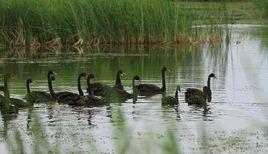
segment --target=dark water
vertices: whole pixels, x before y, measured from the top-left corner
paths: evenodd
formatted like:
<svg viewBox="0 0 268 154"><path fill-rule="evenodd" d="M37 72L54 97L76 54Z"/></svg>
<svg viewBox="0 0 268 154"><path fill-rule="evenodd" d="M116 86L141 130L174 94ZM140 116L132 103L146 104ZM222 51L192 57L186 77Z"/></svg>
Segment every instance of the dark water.
<svg viewBox="0 0 268 154"><path fill-rule="evenodd" d="M111 153L118 151L116 131L117 121L113 120L116 110L120 108L123 113L129 133L130 147L131 153L143 152L148 153L162 153L162 145L167 139L167 128L175 132L176 140L182 151L186 153L201 152L231 153L252 152L264 153L268 151L267 133L267 121L268 97L267 92L268 80L268 36L261 32L262 26L242 25L233 25L231 29L232 38L230 44L226 45L225 40L221 43L173 47L162 49L152 47L148 48L109 48L85 50L81 52L67 50L63 53L49 53L24 56L16 53L14 58L9 58L13 53L1 52L0 67L0 74L9 73L16 74L16 80L9 83L12 97L23 98L26 92L25 81L29 77L39 82L31 89L47 91L46 71L52 69L58 74L54 83L55 91L62 91L66 90L76 92L76 79L79 72L91 72L95 74L96 80L113 86L116 72L120 69L126 72L127 76L123 78L122 82L126 89L132 93L131 80L134 75L140 75L143 83L153 83L161 86L161 66L168 66L172 71L166 74L168 95L173 95L178 83L183 90L179 95L180 104L178 108L172 108L161 107L161 95L156 95L148 98L140 97L135 105L131 99L122 104L115 103L105 107L83 108L73 108L66 105L50 104L35 104L34 109L40 116L43 124L46 128L49 140L53 145L60 146L62 151L94 151ZM206 83L207 75L212 72L218 76L218 80L212 80L213 101L207 105L208 110L186 105L183 93L187 87L196 87L201 89ZM31 136L27 127L27 121L28 109L20 110L18 117L10 122L10 130L18 128L24 137L26 145L31 143ZM5 143L1 138L0 150L7 150ZM26 146L30 152L31 147Z"/></svg>

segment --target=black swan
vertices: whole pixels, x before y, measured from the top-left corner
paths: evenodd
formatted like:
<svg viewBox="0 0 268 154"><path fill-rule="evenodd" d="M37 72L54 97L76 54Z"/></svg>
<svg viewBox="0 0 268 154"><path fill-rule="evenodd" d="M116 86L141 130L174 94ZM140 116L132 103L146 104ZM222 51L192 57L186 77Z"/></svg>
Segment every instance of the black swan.
<svg viewBox="0 0 268 154"><path fill-rule="evenodd" d="M18 107L14 106L10 100L11 99L7 99L2 95L0 93L0 107L1 113L2 115L9 114L17 114L19 110ZM0 86L0 91L4 92L4 86Z"/></svg>
<svg viewBox="0 0 268 154"><path fill-rule="evenodd" d="M153 84L143 84L137 85L137 87L139 95L146 96L150 96L156 94L160 94L166 91L165 75L166 70L167 71L171 71L166 67L163 67L162 70L162 88L159 87Z"/></svg>
<svg viewBox="0 0 268 154"><path fill-rule="evenodd" d="M121 82L121 78L126 75L122 70L119 70L117 73L116 77L115 86L118 90L119 89L123 90L124 89L122 83Z"/></svg>
<svg viewBox="0 0 268 154"><path fill-rule="evenodd" d="M35 81L31 79L27 79L26 81L27 93L25 97L25 99L29 102L34 103L38 103L45 102L54 101L54 99L49 93L41 91L31 91L30 86L30 85L35 83ZM48 80L50 79L49 77Z"/></svg>
<svg viewBox="0 0 268 154"><path fill-rule="evenodd" d="M179 104L178 95L178 91L182 91L180 90L180 86L177 86L175 93L175 96L174 97L170 96L165 97L165 95L161 100L162 105L178 105Z"/></svg>
<svg viewBox="0 0 268 154"><path fill-rule="evenodd" d="M94 74L89 74L87 77L87 83L89 95L87 96L83 96L79 98L81 99L78 99L75 101L69 103L69 105L74 106L86 106L84 107L100 106L107 105L108 103L105 99L101 99L97 97L94 96L92 91L90 91L91 89L90 85L91 86L92 84L90 82L90 80L95 78Z"/></svg>
<svg viewBox="0 0 268 154"><path fill-rule="evenodd" d="M203 87L203 91L198 89L192 88L190 88L186 89L185 96L185 101L189 104L197 104L201 105L207 102L206 101L206 100L211 101L211 94L212 94L210 86L210 79L213 78L217 79L215 74L213 73L211 73L208 77L207 84L208 85Z"/></svg>
<svg viewBox="0 0 268 154"><path fill-rule="evenodd" d="M11 100L6 98L3 96L1 96L0 105L0 110L2 115L14 114L18 114L19 110L20 109L16 106L12 104Z"/></svg>
<svg viewBox="0 0 268 154"><path fill-rule="evenodd" d="M16 98L10 98L9 88L8 85L8 81L13 78L10 74L6 74L5 76L4 74L4 86L3 90L4 94L4 100L9 102L15 106L19 108L23 107L27 107L31 105L24 101Z"/></svg>
<svg viewBox="0 0 268 154"><path fill-rule="evenodd" d="M110 94L110 98L111 102L124 102L128 99L132 98L132 94L128 93L124 88L121 82L121 77L122 77L126 74L123 71L119 70L116 75L116 80L115 85L111 90Z"/></svg>
<svg viewBox="0 0 268 154"><path fill-rule="evenodd" d="M113 89L107 85L106 85L102 83L90 83L90 87L91 89L92 95L100 96L104 96L104 97L108 95L108 93ZM122 90L124 89L122 84L121 81L121 77L124 77L122 76L127 75L121 70L120 69L117 73L116 77L115 86L117 88ZM88 91L89 93L89 90Z"/></svg>
<svg viewBox="0 0 268 154"><path fill-rule="evenodd" d="M87 77L87 74L83 72L79 74L77 81L78 85L77 85L78 87L78 91L80 96L84 96L83 89L82 91L81 84L81 79L82 77L85 78Z"/></svg>
<svg viewBox="0 0 268 154"><path fill-rule="evenodd" d="M64 103L68 104L76 101L82 98L82 96L78 94L66 91L67 92L59 92L55 93L53 89L52 82L53 81L55 80L55 76L51 76L48 85L49 83L49 90L51 95L54 99L58 100L59 103ZM84 94L80 92L82 92L82 91L80 83L81 76L82 77L86 75L84 73L80 73L78 77L78 89L79 93Z"/></svg>
<svg viewBox="0 0 268 154"><path fill-rule="evenodd" d="M96 83L90 83L90 85L91 91L94 96L104 96L108 94L106 93L110 90L112 90L110 89L112 88L107 85L99 82L94 82ZM89 91L87 88L88 92L89 92ZM121 81L120 82L121 84Z"/></svg>

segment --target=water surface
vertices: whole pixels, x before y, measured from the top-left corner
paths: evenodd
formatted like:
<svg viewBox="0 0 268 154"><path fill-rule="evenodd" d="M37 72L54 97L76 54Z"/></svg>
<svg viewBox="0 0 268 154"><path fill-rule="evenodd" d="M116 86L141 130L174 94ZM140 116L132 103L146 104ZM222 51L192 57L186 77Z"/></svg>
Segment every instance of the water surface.
<svg viewBox="0 0 268 154"><path fill-rule="evenodd" d="M48 140L56 146L60 146L61 150L69 152L82 151L90 151L106 153L117 152L117 144L116 127L121 122L114 120L118 108L122 111L128 127L131 153L143 152L150 153L161 153L161 144L167 140L167 129L172 130L175 134L178 144L183 152L190 153L203 151L229 153L253 152L264 153L268 151L267 133L267 121L268 97L267 92L268 80L268 37L261 32L266 27L247 25L232 25L231 30L232 38L229 44L225 42L210 44L198 44L191 46L181 46L166 48L147 47L143 48L111 48L93 49L81 51L63 50L65 52L22 55L2 51L0 61L0 76L7 72L16 74L16 80L9 83L12 97L23 98L26 92L25 85L25 79L30 78L39 81L31 89L47 91L46 71L52 69L58 74L54 83L55 91L70 91L77 92L76 79L79 72L94 72L97 81L113 86L115 81L115 74L120 69L126 72L127 76L123 78L122 83L128 91L132 93L131 80L134 75L140 75L143 83L153 83L161 86L161 67L168 66L172 71L166 74L167 90L167 95L173 95L177 85L181 85L182 91L179 95L180 106L176 107L161 107L161 95L156 95L152 97L140 97L135 105L131 100L121 104L116 103L104 107L82 108L74 108L67 105L60 105L56 103L48 104L34 104L34 109L42 119L42 124L46 127ZM184 92L186 88L191 87L202 88L206 83L207 77L212 71L218 76L218 80L212 80L213 100L207 105L207 109L187 105L184 100ZM10 122L9 128L12 130L16 128L20 130L25 139L25 145L31 143L31 134L27 124L28 108L20 111L18 117ZM1 149L6 150L5 142L1 142ZM15 54L15 58L9 58L11 54ZM30 146L26 146L30 152Z"/></svg>

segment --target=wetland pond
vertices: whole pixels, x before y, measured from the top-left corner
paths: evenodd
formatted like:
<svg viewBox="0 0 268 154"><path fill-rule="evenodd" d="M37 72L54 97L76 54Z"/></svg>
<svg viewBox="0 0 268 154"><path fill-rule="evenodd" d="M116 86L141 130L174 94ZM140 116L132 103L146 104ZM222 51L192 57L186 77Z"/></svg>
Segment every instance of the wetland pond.
<svg viewBox="0 0 268 154"><path fill-rule="evenodd" d="M46 76L48 70L53 69L57 74L56 80L53 84L55 91L70 91L77 92L76 80L79 72L91 72L95 74L95 80L114 86L116 72L120 69L128 74L122 79L122 83L127 91L132 92L132 79L133 75L139 75L143 83L153 83L161 86L161 69L164 65L170 68L172 72L166 73L167 95L173 95L178 84L182 91L179 95L179 107L161 107L161 101L162 95L157 95L150 97L140 97L134 105L131 99L122 104L114 103L108 106L87 108L73 107L56 103L42 104L34 104L34 110L40 118L40 122L46 130L46 137L51 145L57 147L64 152L119 153L119 140L128 145L128 153L163 153L163 147L168 138L169 130L173 133L179 150L185 153L199 153L203 152L224 153L268 153L268 129L267 125L268 115L268 96L267 92L268 80L268 37L261 32L266 27L253 25L230 25L231 40L228 45L224 42L211 45L205 44L201 45L164 48L134 48L126 49L106 48L95 50L86 50L82 53L68 51L57 53L43 53L25 56L16 55L18 58L9 58L7 51L2 51L0 59L0 75L8 72L16 75L16 80L9 82L11 96L22 99L26 93L25 80L30 77L38 82L32 88L32 90L48 91ZM212 102L208 103L206 110L185 103L184 96L185 89L191 87L202 88L206 83L207 77L212 71L217 75L218 79L212 80ZM23 139L25 150L31 152L32 138L30 131L33 124L28 117L28 109L19 110L18 116L10 121L8 127L8 135L12 137L15 130L19 130ZM3 119L1 121L0 152L7 152L8 148L2 137L4 132ZM119 109L123 113L125 130L121 130L117 127L124 124L119 120L115 120ZM124 140L118 138L118 134L123 136ZM82 85L87 85L85 80Z"/></svg>

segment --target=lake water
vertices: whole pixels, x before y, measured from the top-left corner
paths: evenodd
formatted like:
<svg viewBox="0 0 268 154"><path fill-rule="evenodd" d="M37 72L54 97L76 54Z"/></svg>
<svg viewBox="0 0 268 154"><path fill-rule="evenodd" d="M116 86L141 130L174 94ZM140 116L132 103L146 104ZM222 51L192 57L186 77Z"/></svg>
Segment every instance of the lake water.
<svg viewBox="0 0 268 154"><path fill-rule="evenodd" d="M205 44L200 45L163 48L146 47L142 48L110 48L94 49L79 51L64 50L64 52L56 52L24 55L6 51L1 51L0 66L0 75L8 72L16 75L16 80L9 83L11 95L18 98L22 98L26 95L25 80L30 77L38 82L31 89L47 91L47 84L46 75L48 70L52 69L58 74L54 83L54 91L70 91L77 92L76 79L79 72L91 72L95 74L95 80L114 86L116 72L120 69L127 73L122 82L127 91L132 92L131 80L134 75L139 75L143 83L153 83L161 86L161 67L166 66L171 69L171 73L166 73L167 95L173 95L177 85L181 86L182 91L179 95L180 106L176 107L161 107L161 101L162 95L156 95L152 97L140 97L135 105L129 100L122 104L114 103L109 106L88 108L76 108L55 103L47 104L34 104L34 110L41 118L41 123L46 128L48 141L54 146L58 146L63 151L69 153L78 151L83 152L118 153L118 143L117 126L123 122L116 120L118 108L123 113L127 129L123 138L130 144L129 153L162 153L168 130L172 131L181 150L185 153L211 152L216 153L239 153L244 152L253 153L268 153L267 131L268 109L268 96L267 92L268 80L268 36L261 31L266 27L253 25L231 25L231 40L228 46L224 41L220 43L211 45ZM212 102L208 103L208 111L194 106L189 106L184 100L184 92L186 88L192 87L201 88L206 84L207 77L213 71L219 78L212 80ZM19 129L24 139L26 150L31 152L31 118L30 122L30 128L27 127L28 108L19 111L18 117L10 121L9 131L11 138L14 130ZM8 152L4 139L0 137L0 150ZM1 120L1 130L3 130L3 120ZM17 58L8 58L13 54ZM87 82L83 81L84 89Z"/></svg>

